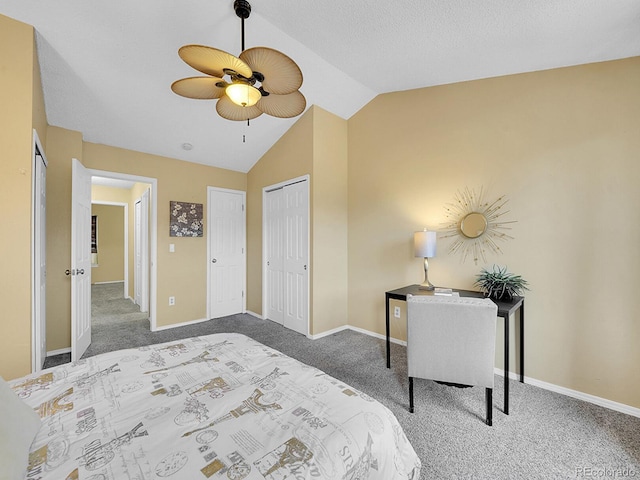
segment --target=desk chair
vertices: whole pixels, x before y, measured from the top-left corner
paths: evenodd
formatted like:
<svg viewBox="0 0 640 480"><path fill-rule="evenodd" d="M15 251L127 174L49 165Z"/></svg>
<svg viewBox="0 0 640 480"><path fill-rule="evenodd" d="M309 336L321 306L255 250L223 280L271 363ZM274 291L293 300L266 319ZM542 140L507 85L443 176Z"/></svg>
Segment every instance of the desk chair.
<svg viewBox="0 0 640 480"><path fill-rule="evenodd" d="M484 386L486 390L486 424L492 426L492 395L494 383L495 345L497 307L490 299L478 298L427 295L408 295L407 300L407 353L409 384L410 412L414 413L413 386L413 378L419 378L469 386Z"/></svg>

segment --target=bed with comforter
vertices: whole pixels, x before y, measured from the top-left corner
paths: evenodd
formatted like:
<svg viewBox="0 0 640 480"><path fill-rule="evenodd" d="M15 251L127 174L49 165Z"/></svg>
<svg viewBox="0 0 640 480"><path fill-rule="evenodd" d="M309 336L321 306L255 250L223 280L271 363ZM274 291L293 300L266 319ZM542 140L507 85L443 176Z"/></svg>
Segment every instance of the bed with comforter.
<svg viewBox="0 0 640 480"><path fill-rule="evenodd" d="M13 392L38 414L40 424L30 445L24 478L45 480L84 479L96 480L125 479L332 479L418 479L420 461L393 414L379 402L317 369L304 364L240 334L212 334L178 341L107 353L50 369L8 382Z"/></svg>

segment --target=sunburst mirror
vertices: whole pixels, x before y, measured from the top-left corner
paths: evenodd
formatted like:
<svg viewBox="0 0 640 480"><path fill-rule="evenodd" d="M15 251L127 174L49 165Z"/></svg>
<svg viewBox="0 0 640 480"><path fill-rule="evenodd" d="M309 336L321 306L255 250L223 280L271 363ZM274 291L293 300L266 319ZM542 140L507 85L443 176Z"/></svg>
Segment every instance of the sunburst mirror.
<svg viewBox="0 0 640 480"><path fill-rule="evenodd" d="M504 195L491 202L485 201L483 188L477 193L472 189L466 188L462 191L458 191L454 198L454 202L447 204L445 208L445 215L448 221L443 225L441 238L455 238L449 247L449 254L462 254L462 263L471 256L477 266L480 257L486 264L486 254L489 251L499 255L503 252L497 242L514 238L504 232L511 229L508 225L517 222L502 220L502 216L510 212L504 208L508 200Z"/></svg>

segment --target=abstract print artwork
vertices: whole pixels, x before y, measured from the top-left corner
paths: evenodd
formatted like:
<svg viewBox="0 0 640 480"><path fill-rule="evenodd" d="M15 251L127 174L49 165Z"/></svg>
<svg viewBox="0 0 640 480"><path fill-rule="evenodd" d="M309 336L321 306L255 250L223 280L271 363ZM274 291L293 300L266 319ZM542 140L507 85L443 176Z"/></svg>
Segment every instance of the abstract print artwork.
<svg viewBox="0 0 640 480"><path fill-rule="evenodd" d="M174 201L170 201L170 237L203 237L203 205L196 203Z"/></svg>

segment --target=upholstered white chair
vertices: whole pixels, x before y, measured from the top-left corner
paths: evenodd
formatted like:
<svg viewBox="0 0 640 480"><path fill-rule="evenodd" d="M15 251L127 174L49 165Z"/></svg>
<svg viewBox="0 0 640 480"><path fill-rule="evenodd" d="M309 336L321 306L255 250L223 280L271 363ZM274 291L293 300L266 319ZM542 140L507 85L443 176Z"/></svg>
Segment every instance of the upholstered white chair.
<svg viewBox="0 0 640 480"><path fill-rule="evenodd" d="M479 298L427 295L408 295L407 300L407 351L410 405L410 411L414 413L413 378L419 378L468 386L483 386L486 390L486 425L492 425L492 397L494 382L495 345L497 306L490 299Z"/></svg>

